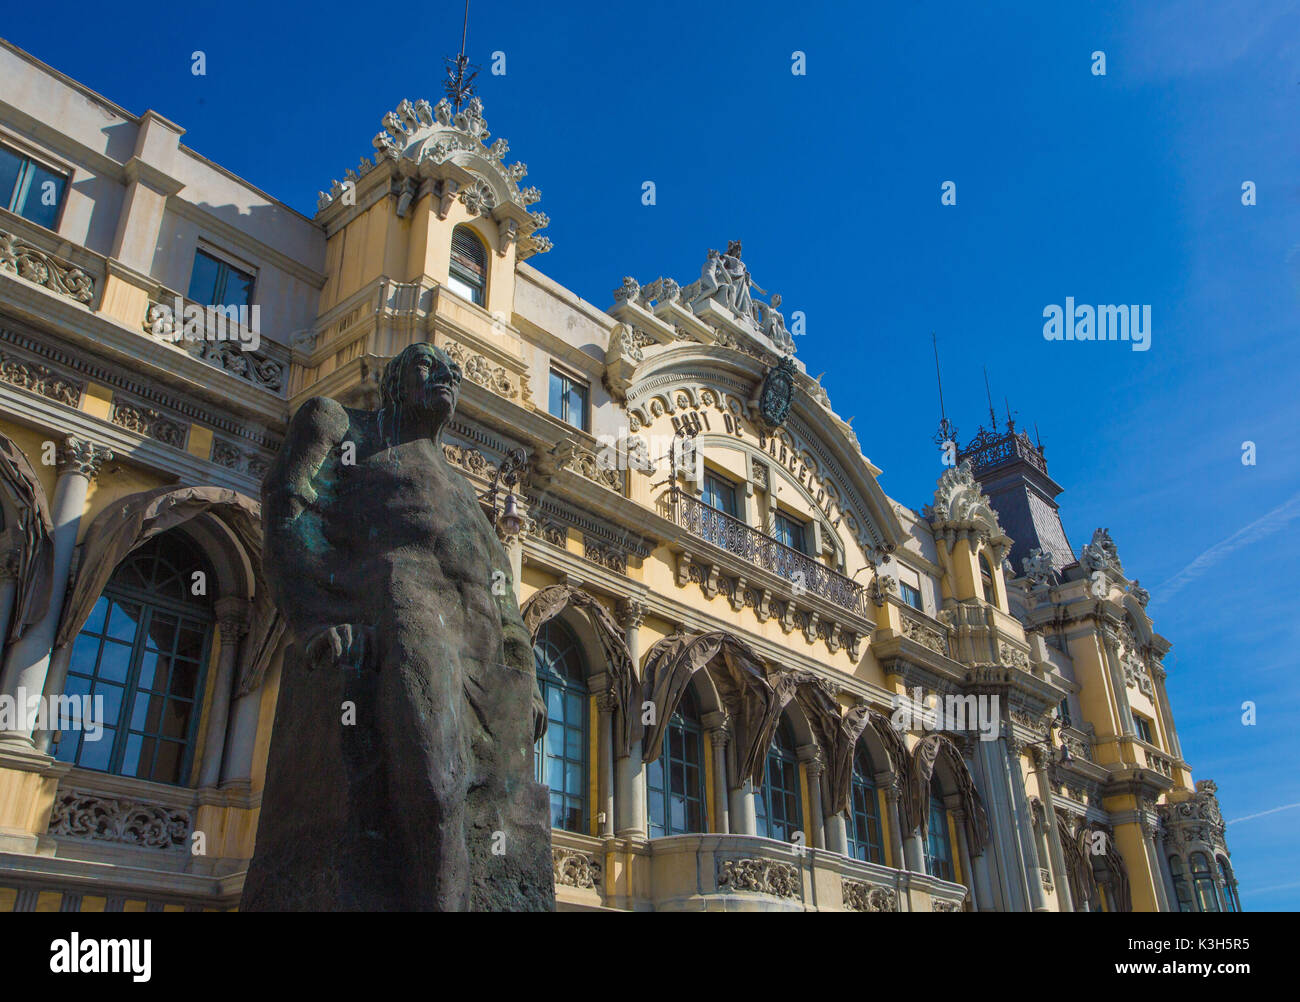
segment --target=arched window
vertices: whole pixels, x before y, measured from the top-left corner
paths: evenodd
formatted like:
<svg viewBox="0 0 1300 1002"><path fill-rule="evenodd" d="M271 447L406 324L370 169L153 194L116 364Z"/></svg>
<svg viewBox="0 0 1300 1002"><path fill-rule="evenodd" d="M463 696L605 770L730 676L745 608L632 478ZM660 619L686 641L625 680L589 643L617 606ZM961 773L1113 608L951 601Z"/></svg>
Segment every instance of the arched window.
<svg viewBox="0 0 1300 1002"><path fill-rule="evenodd" d="M213 628L213 615L209 597L193 593L197 574L202 574L206 594L216 581L202 553L180 532L162 533L130 553L115 571L74 642L65 689L66 695L102 697L102 734L93 741L94 729L82 728L61 732L57 759L80 766L170 784L183 784L190 768Z"/></svg>
<svg viewBox="0 0 1300 1002"><path fill-rule="evenodd" d="M948 812L937 789L937 784L932 779L927 828L926 864L928 873L943 880L952 881L954 877L951 843L948 826Z"/></svg>
<svg viewBox="0 0 1300 1002"><path fill-rule="evenodd" d="M1178 911L1183 912L1192 912L1196 910L1193 900L1191 891L1181 858L1177 856L1172 856L1169 862L1172 880L1177 901Z"/></svg>
<svg viewBox="0 0 1300 1002"><path fill-rule="evenodd" d="M798 782L798 765L792 736L786 719L782 716L767 756L765 781L755 800L758 835L786 842L792 841L796 832L803 832L801 801Z"/></svg>
<svg viewBox="0 0 1300 1002"><path fill-rule="evenodd" d="M692 690L687 688L664 733L662 753L654 762L647 765L648 834L652 837L701 832L705 830L704 797L704 776L702 752L703 730L699 720L698 707Z"/></svg>
<svg viewBox="0 0 1300 1002"><path fill-rule="evenodd" d="M1214 879L1210 867L1208 858L1204 852L1196 852L1191 854L1190 858L1193 887L1198 910L1202 912L1216 912L1220 911L1218 898L1214 884Z"/></svg>
<svg viewBox="0 0 1300 1002"><path fill-rule="evenodd" d="M854 756L851 783L850 808L847 829L848 855L859 860L883 863L882 841L877 792L872 764L864 746L860 742Z"/></svg>
<svg viewBox="0 0 1300 1002"><path fill-rule="evenodd" d="M997 601L994 575L992 566L986 554L981 553L979 560L982 587L984 599L990 604L997 606Z"/></svg>
<svg viewBox="0 0 1300 1002"><path fill-rule="evenodd" d="M452 291L478 305L484 305L487 270L487 254L483 243L470 227L462 224L455 227L452 234L449 285Z"/></svg>
<svg viewBox="0 0 1300 1002"><path fill-rule="evenodd" d="M1229 862L1224 856L1218 856L1217 861L1222 881L1223 893L1225 904L1225 910L1229 912L1240 912L1241 908L1235 881Z"/></svg>
<svg viewBox="0 0 1300 1002"><path fill-rule="evenodd" d="M550 787L551 817L552 827L585 834L588 731L588 694L580 647L571 630L558 620L552 619L541 627L534 648L537 677L548 712L547 730L536 746L535 756L537 781Z"/></svg>

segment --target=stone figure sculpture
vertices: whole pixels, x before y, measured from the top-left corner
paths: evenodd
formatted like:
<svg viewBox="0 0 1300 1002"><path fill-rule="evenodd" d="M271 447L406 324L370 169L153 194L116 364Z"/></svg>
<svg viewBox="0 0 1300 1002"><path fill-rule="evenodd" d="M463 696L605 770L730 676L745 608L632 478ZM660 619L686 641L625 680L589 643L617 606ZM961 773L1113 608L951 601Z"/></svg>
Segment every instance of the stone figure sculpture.
<svg viewBox="0 0 1300 1002"><path fill-rule="evenodd" d="M462 373L444 351L424 342L407 348L384 369L379 411L351 410L328 398L311 399L298 410L263 486L265 573L292 640L284 661L257 838L241 901L242 910L552 910L554 903L548 796L534 780L533 745L546 721L535 677L532 645L514 598L508 559L467 483L446 465L439 438L457 403Z"/></svg>

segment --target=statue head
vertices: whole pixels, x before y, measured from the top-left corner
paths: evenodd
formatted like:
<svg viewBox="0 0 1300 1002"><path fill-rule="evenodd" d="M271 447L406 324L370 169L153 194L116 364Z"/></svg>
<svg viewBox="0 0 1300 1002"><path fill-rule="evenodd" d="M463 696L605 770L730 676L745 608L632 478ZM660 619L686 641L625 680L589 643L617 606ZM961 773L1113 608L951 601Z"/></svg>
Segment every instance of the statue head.
<svg viewBox="0 0 1300 1002"><path fill-rule="evenodd" d="M728 242L727 256L738 258L740 258L742 254L742 243L738 240Z"/></svg>
<svg viewBox="0 0 1300 1002"><path fill-rule="evenodd" d="M462 376L461 368L445 351L427 342L420 342L409 346L386 364L381 383L381 419L389 432L396 432L400 425L409 421L419 425L428 424L434 435L451 418L458 400Z"/></svg>

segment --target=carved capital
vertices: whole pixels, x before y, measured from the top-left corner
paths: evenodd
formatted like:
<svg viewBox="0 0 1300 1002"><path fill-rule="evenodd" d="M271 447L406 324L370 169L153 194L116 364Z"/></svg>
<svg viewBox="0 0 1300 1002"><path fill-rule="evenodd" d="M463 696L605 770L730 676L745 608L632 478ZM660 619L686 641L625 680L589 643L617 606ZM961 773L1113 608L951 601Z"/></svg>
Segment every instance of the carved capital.
<svg viewBox="0 0 1300 1002"><path fill-rule="evenodd" d="M64 444L58 451L58 471L61 476L70 473L81 475L92 481L96 477L103 463L113 459L114 455L110 449L92 442L69 435Z"/></svg>
<svg viewBox="0 0 1300 1002"><path fill-rule="evenodd" d="M233 596L218 598L214 604L219 630L223 643L233 642L248 632L249 626L249 604L247 600Z"/></svg>
<svg viewBox="0 0 1300 1002"><path fill-rule="evenodd" d="M646 604L638 599L628 598L623 598L618 600L616 607L616 612L620 622L624 629L629 631L638 629L643 623L647 610Z"/></svg>

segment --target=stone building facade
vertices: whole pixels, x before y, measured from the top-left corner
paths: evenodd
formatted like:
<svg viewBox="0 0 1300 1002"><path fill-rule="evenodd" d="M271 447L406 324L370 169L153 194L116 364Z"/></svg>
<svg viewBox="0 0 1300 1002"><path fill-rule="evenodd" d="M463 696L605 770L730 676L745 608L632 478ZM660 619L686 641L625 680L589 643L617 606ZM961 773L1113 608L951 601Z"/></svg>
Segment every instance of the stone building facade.
<svg viewBox="0 0 1300 1002"><path fill-rule="evenodd" d="M414 340L442 345L463 370L462 402L442 450L478 491L508 550L551 715L537 773L551 788L557 899L561 907L651 910L1228 910L1238 905L1213 783L1193 783L1168 705L1161 638L1104 528L1075 554L1062 527L1042 450L1012 426L984 430L939 477L931 503L919 512L886 497L853 429L800 362L780 304L751 281L739 243L705 254L700 275L624 278L602 309L546 277L533 260L550 248L527 170L489 130L480 103L406 102L384 116L368 155L329 186L309 220L182 144L183 129L152 112L135 116L6 43L0 47L0 189L0 302L0 472L4 538L0 744L0 910L234 910L254 841L283 650L282 628L262 582L258 485L292 412L313 395L373 405L383 363ZM59 697L102 697L98 732L53 717ZM52 712L39 719L16 711L34 695Z"/></svg>

